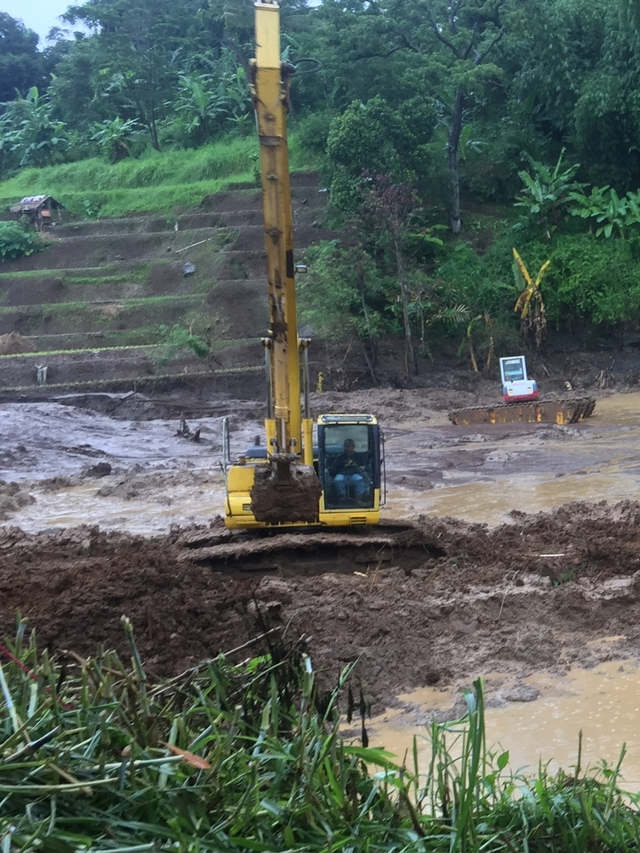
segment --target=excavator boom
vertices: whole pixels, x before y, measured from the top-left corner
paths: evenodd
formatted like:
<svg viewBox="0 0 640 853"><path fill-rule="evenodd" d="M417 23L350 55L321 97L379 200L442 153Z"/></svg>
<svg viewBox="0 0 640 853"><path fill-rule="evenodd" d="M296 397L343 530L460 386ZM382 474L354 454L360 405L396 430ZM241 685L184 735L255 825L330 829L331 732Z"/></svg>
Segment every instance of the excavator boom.
<svg viewBox="0 0 640 853"><path fill-rule="evenodd" d="M227 490L225 525L231 529L309 526L365 526L379 523L383 480L382 436L375 416L368 414L329 414L318 417L316 447L309 403L308 341L298 338L292 218L286 125L290 84L296 67L281 61L279 7L276 0L256 0L255 5L256 35L256 55L251 64L250 81L259 138L267 270L268 336L263 339L268 381L265 447L251 448L225 471ZM230 458L227 444L224 459Z"/></svg>
<svg viewBox="0 0 640 853"><path fill-rule="evenodd" d="M268 439L274 439L279 453L301 453L300 376L295 289L292 222L286 124L290 81L295 69L280 59L279 7L275 0L260 0L255 4L256 24L256 56L251 65L251 84L259 139L268 288L269 338L264 342L269 351L270 392L272 411L268 413L269 427L277 432Z"/></svg>

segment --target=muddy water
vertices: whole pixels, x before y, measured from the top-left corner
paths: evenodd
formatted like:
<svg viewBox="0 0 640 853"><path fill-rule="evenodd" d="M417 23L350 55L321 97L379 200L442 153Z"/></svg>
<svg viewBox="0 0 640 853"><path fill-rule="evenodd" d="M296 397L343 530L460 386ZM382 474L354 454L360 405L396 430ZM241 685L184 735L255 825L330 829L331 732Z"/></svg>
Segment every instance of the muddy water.
<svg viewBox="0 0 640 853"><path fill-rule="evenodd" d="M640 672L636 661L605 662L591 671L576 669L561 677L540 673L522 680L519 685L539 691L540 697L529 703L503 701L500 691L491 691L491 676L486 680L488 704L504 703L504 707L488 707L486 713L487 744L495 751L509 750L509 769L534 776L541 760L553 772L561 768L569 772L578 761L579 733L583 732L581 766L597 770L602 759L612 766L617 763L622 746L626 743L626 753L622 767L623 786L632 791L640 791L640 744L637 735L640 712ZM372 746L383 746L402 760L407 750L411 753L413 737L417 736L420 767L426 768L430 755L427 725L416 725L416 718L424 718L428 711L451 709L454 699L450 694L432 690L421 690L398 698L412 708L411 712L391 711L372 720L369 732Z"/></svg>
<svg viewBox="0 0 640 853"><path fill-rule="evenodd" d="M49 493L36 493L36 505L29 506L13 515L10 521L30 533L50 527L67 527L81 524L96 525L109 530L124 530L135 534L164 533L174 524L206 523L224 507L224 482L221 474L213 475L207 470L191 472L187 483L172 482L163 490L156 485L151 488L140 485L140 493L129 497L126 481L119 487L116 480L114 495L102 495L101 491L117 478L106 478L100 481L71 486Z"/></svg>
<svg viewBox="0 0 640 853"><path fill-rule="evenodd" d="M224 507L224 486L220 466L221 418L203 418L191 427L201 427L201 443L196 443L177 436L178 421L118 421L97 413L52 403L6 404L0 420L0 480L18 482L34 496L36 502L11 515L7 523L14 524L31 533L51 527L97 524L107 529L120 529L135 533L165 532L173 524L206 523ZM258 425L250 422L236 426L236 441L243 447L250 443ZM108 462L113 474L98 480L91 477L90 468L99 462ZM69 481L56 490L47 481L55 476Z"/></svg>
<svg viewBox="0 0 640 853"><path fill-rule="evenodd" d="M391 423L385 426L387 433L387 503L382 514L389 519L404 519L426 514L457 517L496 525L508 521L511 511L538 512L575 500L616 502L625 499L640 499L640 392L600 399L591 419L577 426L522 425L466 428L447 425L441 412L435 417L405 416L400 429ZM37 501L10 519L30 532L48 527L98 522L107 528L119 528L138 533L163 531L172 524L205 523L224 508L224 489L220 469L220 418L201 421L203 443L198 445L175 436L177 423L169 421L135 422L115 421L101 415L51 403L5 406L0 427L0 479L26 481ZM109 461L114 473L97 486L92 482L54 492L39 489L39 480L54 476L86 477L84 470L99 461ZM234 451L243 448L262 427L258 421L237 425L234 435ZM109 496L104 496L101 486L110 486Z"/></svg>
<svg viewBox="0 0 640 853"><path fill-rule="evenodd" d="M394 518L414 517L423 513L439 516L453 516L476 522L499 524L508 521L510 511L540 512L577 500L593 502L603 500L613 503L622 500L640 500L640 393L613 396L598 401L594 415L582 424L568 427L537 425L508 428L484 427L481 431L470 432L468 428L440 428L441 437L449 440L449 444L441 443L439 449L441 467L437 477L429 476L422 481L423 490L417 491L408 475L391 485L385 514ZM434 450L437 438L426 444L426 452L421 450L417 430L416 441L410 457L416 467L438 465ZM389 443L389 454L395 449L393 439ZM402 479L410 481L406 487L402 483Z"/></svg>

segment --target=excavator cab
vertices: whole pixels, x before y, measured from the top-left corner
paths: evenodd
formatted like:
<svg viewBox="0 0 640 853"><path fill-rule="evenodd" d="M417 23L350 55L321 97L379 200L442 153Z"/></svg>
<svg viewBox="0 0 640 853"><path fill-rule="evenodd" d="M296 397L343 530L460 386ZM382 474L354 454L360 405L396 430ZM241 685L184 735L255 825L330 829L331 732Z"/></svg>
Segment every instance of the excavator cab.
<svg viewBox="0 0 640 853"><path fill-rule="evenodd" d="M317 442L313 442L313 470L317 476L321 490L318 505L318 516L311 526L322 527L347 527L373 525L380 523L380 508L385 502L384 449L383 434L375 416L370 414L324 414L317 418ZM228 419L224 419L223 440L227 490L226 527L240 529L309 526L299 521L282 519L277 525L256 518L252 501L252 492L257 473L268 468L268 456L266 447L258 445L248 448L235 464L231 462L229 442ZM353 452L347 452L353 442Z"/></svg>
<svg viewBox="0 0 640 853"><path fill-rule="evenodd" d="M344 524L358 523L353 519L361 516L365 519L364 523L374 523L372 516L379 517L380 506L384 501L382 433L375 417L369 414L328 414L319 416L317 423L317 471L322 487L322 493L320 514L325 523L336 524L335 515L344 516Z"/></svg>

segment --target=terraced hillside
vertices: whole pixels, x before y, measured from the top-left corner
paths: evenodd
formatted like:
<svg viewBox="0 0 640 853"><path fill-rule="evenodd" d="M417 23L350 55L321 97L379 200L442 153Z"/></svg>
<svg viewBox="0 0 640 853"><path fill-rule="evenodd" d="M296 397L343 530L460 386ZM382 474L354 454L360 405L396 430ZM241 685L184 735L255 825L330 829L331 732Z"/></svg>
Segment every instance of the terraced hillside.
<svg viewBox="0 0 640 853"><path fill-rule="evenodd" d="M45 395L54 390L97 387L123 390L207 381L224 382L225 391L242 376L242 384L262 370L262 351L258 343L266 328L266 284L261 195L255 188L244 188L206 197L197 209L168 218L151 215L128 218L70 222L54 227L48 235L45 252L0 265L0 334L17 332L29 340L36 350L32 353L0 356L0 392L7 395L28 391ZM296 250L299 258L309 243L329 235L320 228L326 197L319 191L316 175L303 174L292 177L292 189ZM172 345L170 331L176 325L192 331L210 343L210 356L203 360ZM38 365L46 367L46 386L37 386ZM194 265L195 271L185 275L184 264Z"/></svg>

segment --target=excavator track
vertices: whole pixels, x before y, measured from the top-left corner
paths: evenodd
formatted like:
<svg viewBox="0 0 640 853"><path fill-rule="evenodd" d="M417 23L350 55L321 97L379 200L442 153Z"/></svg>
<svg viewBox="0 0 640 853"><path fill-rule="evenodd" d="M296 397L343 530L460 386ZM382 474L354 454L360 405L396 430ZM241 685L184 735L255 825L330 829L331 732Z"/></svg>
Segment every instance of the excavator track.
<svg viewBox="0 0 640 853"><path fill-rule="evenodd" d="M532 423L550 423L560 425L574 424L591 416L595 408L596 401L588 396L571 400L526 402L517 404L513 403L500 404L493 406L484 406L472 407L451 411L448 419L455 425Z"/></svg>
<svg viewBox="0 0 640 853"><path fill-rule="evenodd" d="M216 528L182 537L177 543L181 561L200 563L220 573L278 573L286 575L309 575L325 573L350 573L357 571L365 575L394 565L394 560L402 559L403 567L419 566L431 557L440 557L444 553L441 547L418 526L388 523L365 528L324 530L302 528L270 533L220 530Z"/></svg>

